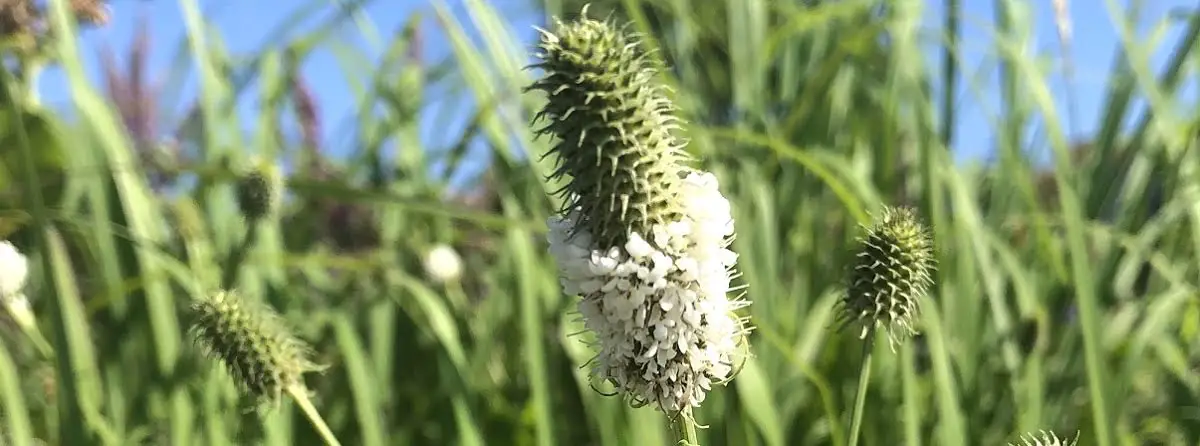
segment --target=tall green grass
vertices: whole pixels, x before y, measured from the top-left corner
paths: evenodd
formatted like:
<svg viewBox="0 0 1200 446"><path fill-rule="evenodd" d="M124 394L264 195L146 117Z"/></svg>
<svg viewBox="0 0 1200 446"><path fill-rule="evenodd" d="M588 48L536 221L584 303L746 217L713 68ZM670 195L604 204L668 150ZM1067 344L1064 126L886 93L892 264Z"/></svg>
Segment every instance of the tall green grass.
<svg viewBox="0 0 1200 446"><path fill-rule="evenodd" d="M232 281L242 296L271 303L313 347L328 371L306 377L316 405L342 443L367 445L665 445L671 433L651 408L632 409L594 390L584 365L592 353L570 334L581 330L572 298L561 295L544 239L544 221L553 209L544 141L535 140L528 122L540 99L521 90L531 82L528 29L512 28L492 2L432 0L405 30L374 30L354 5L296 10L354 23L384 50L384 63L367 66L364 55L322 30L242 58L227 52L194 0L180 0L188 29L187 59L201 86L196 112L180 134L197 155L164 165L145 164L115 105L86 74L66 0L53 0L47 22L59 35L48 46L70 83L69 114L38 105L24 76L6 75L0 154L0 233L27 253L33 266L28 293L51 350L43 353L25 332L4 329L0 360L0 423L12 444L119 445L319 444L318 435L291 404L266 412L250 411L230 380L184 339L190 301L220 289L222 273L247 232L233 196L234 173L256 156L288 162L288 196L282 216L264 222ZM953 0L941 20L926 20L932 8L923 1L764 1L609 0L593 2L593 17L613 12L674 67L665 77L686 117L690 149L719 177L734 208L743 281L750 286L753 357L729 387L714 391L698 414L702 445L844 445L859 367L859 340L831 329L855 228L884 204L915 205L931 225L940 266L916 339L894 353L876 345L861 444L1001 445L1040 428L1079 436L1083 446L1200 444L1200 305L1195 284L1200 228L1196 109L1181 89L1198 75L1199 12L1141 19L1178 33L1174 41L1133 32L1137 8L1102 2L1122 39L1099 116L1072 115L1052 98L1063 87L1062 54L1036 54L1031 33L1035 2L995 0L985 67L964 66L961 27L981 25ZM355 90L356 144L337 160L287 142L286 124L314 125L297 67L318 47L334 50L347 73L369 73ZM949 151L960 102L991 95L985 73L999 73L999 109L988 111L995 162L964 166ZM472 97L471 122L449 147L434 147L419 137L419 122L446 120L429 106L443 90ZM443 284L425 277L421 257L437 242L454 245L467 265L461 280ZM469 198L451 194L443 173L469 169L479 141L487 145L486 170ZM412 56L418 37L447 41L453 53L446 62ZM1072 123L1095 119L1099 130L1083 146L1068 138ZM256 97L258 116L239 116L232 103L243 94ZM546 0L545 11L570 17L581 5ZM151 187L151 172L179 179L176 190ZM924 56L930 43L941 47L937 65ZM1150 64L1155 53L1167 54L1164 70ZM1053 155L1051 168L1036 162L1038 153Z"/></svg>

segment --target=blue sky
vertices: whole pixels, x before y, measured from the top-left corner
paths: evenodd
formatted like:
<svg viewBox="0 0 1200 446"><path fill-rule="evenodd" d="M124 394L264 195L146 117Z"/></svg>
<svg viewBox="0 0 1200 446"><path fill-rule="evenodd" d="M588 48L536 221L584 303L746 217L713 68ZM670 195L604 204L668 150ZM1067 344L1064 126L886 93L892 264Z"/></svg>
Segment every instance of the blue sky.
<svg viewBox="0 0 1200 446"><path fill-rule="evenodd" d="M107 27L85 31L80 44L95 79L100 80L99 54L104 47L112 47L120 58L131 41L141 17L148 21L152 47L148 70L152 78L165 78L184 37L185 27L178 1L168 0L115 0L112 5L112 21ZM1075 138L1092 133L1103 96L1103 82L1112 65L1114 50L1119 43L1105 5L1108 0L1070 0L1075 39L1074 50L1077 66L1076 95L1079 127ZM210 23L219 29L228 50L234 53L252 53L272 43L264 41L280 27L293 26L293 36L308 30L334 10L326 5L314 18L296 23L284 23L292 11L313 6L313 2L296 0L252 1L201 1L201 7ZM320 117L327 146L339 150L352 140L349 125L355 103L346 82L347 76L365 78L369 73L344 71L332 51L324 47L307 60L303 71L320 104ZM425 36L421 50L433 61L449 55L450 47L432 19L431 0L378 0L369 4L366 15L384 39L402 27L414 12L422 11ZM959 93L960 121L954 146L961 159L985 155L992 143L986 113L996 113L998 96L993 85L983 100L963 88ZM963 23L966 70L973 71L979 68L990 34L985 25L993 23L992 0L962 0L965 10ZM535 37L531 27L543 23L542 15L531 0L491 0L492 6L503 13L511 30L528 43ZM1030 11L1036 34L1035 51L1044 54L1058 54L1051 0L1032 0ZM433 122L445 112L426 113L422 136L428 148L449 145L455 133L451 128L463 125L466 113L454 113L454 123ZM197 90L195 76L188 76L187 81L173 90L160 93L167 116L163 124L169 126ZM66 108L69 96L63 73L50 69L39 85L45 102ZM1144 33L1150 18L1161 18L1169 11L1184 6L1184 0L1145 0L1140 30ZM382 49L374 48L359 34L353 23L348 23L339 34L340 40L376 57ZM470 22L463 13L462 0L444 0L465 24ZM438 97L430 97L434 108L456 107L468 111L469 104L450 104ZM242 101L243 117L251 118L255 100L253 95ZM931 1L928 10L931 17L940 17L942 1ZM1054 80L1061 106L1065 107L1061 80ZM1174 42L1179 34L1178 30L1166 34L1163 41ZM1161 64L1166 50L1155 55L1156 66Z"/></svg>

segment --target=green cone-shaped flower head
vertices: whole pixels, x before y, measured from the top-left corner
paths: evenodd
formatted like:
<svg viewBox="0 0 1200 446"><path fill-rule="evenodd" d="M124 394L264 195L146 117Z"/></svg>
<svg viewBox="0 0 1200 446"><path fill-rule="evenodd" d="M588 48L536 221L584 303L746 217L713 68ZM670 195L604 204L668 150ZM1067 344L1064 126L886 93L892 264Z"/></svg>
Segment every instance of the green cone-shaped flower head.
<svg viewBox="0 0 1200 446"><path fill-rule="evenodd" d="M599 246L620 246L626 242L629 233L649 234L651 226L677 220L681 212L676 194L685 173L680 162L686 159L682 141L671 133L678 128L673 106L665 94L665 88L654 81L657 68L654 61L641 49L637 40L609 23L586 18L586 7L579 19L568 23L557 21L553 32L542 31L535 67L544 70L544 76L529 88L547 93L549 101L534 119L547 122L537 133L557 136L555 144L546 155L557 157L557 168L551 177L567 179L561 193L567 210L576 210L582 218L580 230L589 233Z"/></svg>
<svg viewBox="0 0 1200 446"><path fill-rule="evenodd" d="M841 318L843 326L852 325L860 327L863 338L878 328L886 330L892 346L915 333L913 325L920 312L920 302L933 282L932 275L936 265L929 234L910 208L884 208L873 224L859 240L859 247L850 273L848 290L841 302Z"/></svg>
<svg viewBox="0 0 1200 446"><path fill-rule="evenodd" d="M261 401L277 402L288 387L302 384L303 373L322 369L308 360L308 347L288 330L275 312L265 305L241 299L236 293L222 291L193 303L191 307L195 317L191 331L195 342L201 345L209 356L223 363L232 377L242 389Z"/></svg>
<svg viewBox="0 0 1200 446"><path fill-rule="evenodd" d="M1078 438L1078 432L1076 438L1069 441L1064 438L1060 439L1053 432L1041 431L1037 435L1030 433L1021 436L1020 443L1009 443L1009 446L1075 446Z"/></svg>
<svg viewBox="0 0 1200 446"><path fill-rule="evenodd" d="M238 179L236 185L236 194L239 208L244 217L251 221L256 221L273 213L278 207L283 189L282 178L274 166L264 162L255 162L253 166L242 174Z"/></svg>

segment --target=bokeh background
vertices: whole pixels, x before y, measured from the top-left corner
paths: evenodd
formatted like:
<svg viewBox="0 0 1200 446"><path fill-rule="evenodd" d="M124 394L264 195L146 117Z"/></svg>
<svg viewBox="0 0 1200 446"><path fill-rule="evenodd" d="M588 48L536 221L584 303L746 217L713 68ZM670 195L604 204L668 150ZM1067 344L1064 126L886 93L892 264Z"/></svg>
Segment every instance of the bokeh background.
<svg viewBox="0 0 1200 446"><path fill-rule="evenodd" d="M26 291L48 347L7 319L0 328L0 426L13 444L319 445L315 432L291 403L259 413L187 338L188 302L226 287L271 305L309 342L327 371L307 377L315 403L345 445L652 445L670 442L664 418L650 408L630 408L589 380L573 297L561 294L546 246L548 140L534 139L529 120L545 98L521 90L540 74L528 69L537 27L577 15L584 2L543 0L171 1L5 0L0 5L6 73L0 143L0 235L28 254L33 269ZM671 66L660 79L673 87L698 164L717 174L734 208L742 281L749 286L753 357L730 385L714 391L697 415L703 445L843 445L860 361L857 337L830 328L857 227L884 204L913 206L931 226L941 267L919 325L922 335L894 352L878 344L862 440L869 445L1002 445L1042 428L1093 446L1200 444L1200 298L1195 287L1200 255L1200 164L1196 82L1200 77L1200 9L1185 0L839 0L593 0L589 14L629 24ZM248 225L238 212L232 183L241 171L266 163L284 172L288 186L280 214L262 223L243 256ZM21 16L18 5L51 8Z"/></svg>

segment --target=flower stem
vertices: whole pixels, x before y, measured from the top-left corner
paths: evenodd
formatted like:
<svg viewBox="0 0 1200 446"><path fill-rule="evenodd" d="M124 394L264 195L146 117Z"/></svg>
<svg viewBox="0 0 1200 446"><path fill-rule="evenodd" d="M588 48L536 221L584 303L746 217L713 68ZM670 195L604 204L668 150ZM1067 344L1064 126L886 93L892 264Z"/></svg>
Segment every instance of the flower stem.
<svg viewBox="0 0 1200 446"><path fill-rule="evenodd" d="M257 221L248 221L247 229L244 237L241 243L237 245L230 255L224 268L221 281L222 289L232 289L237 281L238 273L248 254L256 242L258 237L258 225Z"/></svg>
<svg viewBox="0 0 1200 446"><path fill-rule="evenodd" d="M35 327L22 327L37 351L45 359L52 359L53 357L54 351L48 341L40 331Z"/></svg>
<svg viewBox="0 0 1200 446"><path fill-rule="evenodd" d="M303 387L298 385L288 386L287 392L296 402L319 433L327 445L332 446L342 446L337 439L322 417L313 405L307 395Z"/></svg>
<svg viewBox="0 0 1200 446"><path fill-rule="evenodd" d="M27 303L23 305L19 304L15 299L10 297L5 306L5 310L19 328L28 338L43 359L53 359L54 351L50 344L38 328L35 317L28 307ZM19 296L20 299L25 299L25 296Z"/></svg>
<svg viewBox="0 0 1200 446"><path fill-rule="evenodd" d="M699 442L694 420L692 419L690 410L686 410L678 413L672 418L673 432L676 440L673 444L677 446L699 446Z"/></svg>
<svg viewBox="0 0 1200 446"><path fill-rule="evenodd" d="M863 352L863 357L853 412L848 446L857 446L860 433L865 403L865 398L869 382L871 370L872 356L875 334L874 328L869 328L864 341Z"/></svg>

